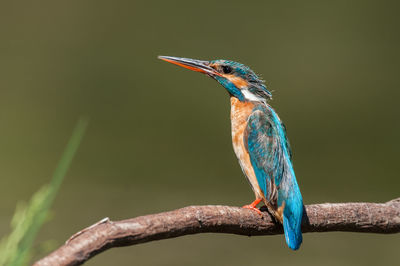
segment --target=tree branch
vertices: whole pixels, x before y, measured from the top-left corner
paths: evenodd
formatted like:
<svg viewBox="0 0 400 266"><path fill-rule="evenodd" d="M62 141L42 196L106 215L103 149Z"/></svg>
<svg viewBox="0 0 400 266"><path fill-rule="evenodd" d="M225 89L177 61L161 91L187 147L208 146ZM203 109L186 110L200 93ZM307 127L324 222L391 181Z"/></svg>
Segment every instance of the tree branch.
<svg viewBox="0 0 400 266"><path fill-rule="evenodd" d="M236 207L222 206L191 206L176 210L134 218L115 222L105 219L77 233L65 244L44 258L36 262L34 266L75 265L80 265L95 255L113 247L133 245L156 240L172 238L190 234L213 232L218 233L226 233L250 236L261 235L270 235L281 234L283 230L281 225L276 223L266 211L261 218L255 211ZM329 204L331 203L309 205L305 206L305 213L302 223L302 233L339 231L377 233L387 234L400 232L400 198L382 204L372 203L345 203Z"/></svg>

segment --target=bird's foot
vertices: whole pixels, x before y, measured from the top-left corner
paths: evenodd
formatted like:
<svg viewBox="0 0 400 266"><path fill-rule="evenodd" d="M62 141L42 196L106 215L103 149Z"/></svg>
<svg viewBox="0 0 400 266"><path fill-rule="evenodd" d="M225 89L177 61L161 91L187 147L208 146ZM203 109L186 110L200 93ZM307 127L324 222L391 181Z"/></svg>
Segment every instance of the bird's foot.
<svg viewBox="0 0 400 266"><path fill-rule="evenodd" d="M251 204L243 206L242 208L250 209L251 210L256 211L259 215L263 216L262 212L257 208L256 209L256 205L260 203L261 201L261 199L256 199L256 200L251 203Z"/></svg>

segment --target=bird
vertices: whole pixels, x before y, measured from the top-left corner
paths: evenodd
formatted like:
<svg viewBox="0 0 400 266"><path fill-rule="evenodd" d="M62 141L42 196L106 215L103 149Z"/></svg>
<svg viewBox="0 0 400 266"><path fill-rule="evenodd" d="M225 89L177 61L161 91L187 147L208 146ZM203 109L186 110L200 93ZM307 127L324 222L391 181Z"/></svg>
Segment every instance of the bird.
<svg viewBox="0 0 400 266"><path fill-rule="evenodd" d="M292 162L292 153L287 135L285 126L275 111L267 102L272 99L272 94L267 88L264 81L259 78L249 67L237 62L221 59L209 61L178 57L166 56L157 56L162 60L206 75L214 79L224 87L230 96L231 110L231 124L233 148L242 170L250 185L255 195L255 200L250 204L243 207L254 211L262 215L260 210L256 207L261 201L265 204L268 210L276 220L282 224L287 245L291 250L298 250L302 242L301 224L303 213L303 199L295 175Z"/></svg>

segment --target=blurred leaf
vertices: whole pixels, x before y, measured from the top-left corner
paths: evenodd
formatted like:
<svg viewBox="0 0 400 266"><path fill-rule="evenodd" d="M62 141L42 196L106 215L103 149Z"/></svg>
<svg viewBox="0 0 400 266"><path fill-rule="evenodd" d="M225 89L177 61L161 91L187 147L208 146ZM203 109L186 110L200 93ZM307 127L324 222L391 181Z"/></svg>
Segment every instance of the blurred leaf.
<svg viewBox="0 0 400 266"><path fill-rule="evenodd" d="M11 222L12 232L0 242L0 266L7 265L17 266L22 265L27 265L31 257L32 245L39 230L46 220L49 214L49 210L60 187L64 177L79 146L85 131L88 123L86 119L80 119L77 124L54 173L51 181L49 185L45 185L34 194L28 204L24 203L19 203L17 207Z"/></svg>

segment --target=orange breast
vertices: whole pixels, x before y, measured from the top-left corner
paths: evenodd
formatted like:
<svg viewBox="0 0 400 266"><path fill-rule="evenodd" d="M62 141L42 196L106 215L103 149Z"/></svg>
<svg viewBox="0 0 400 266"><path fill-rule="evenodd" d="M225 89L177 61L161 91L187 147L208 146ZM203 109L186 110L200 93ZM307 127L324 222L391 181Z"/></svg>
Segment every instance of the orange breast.
<svg viewBox="0 0 400 266"><path fill-rule="evenodd" d="M239 163L254 192L257 199L264 199L263 194L259 186L252 166L250 161L250 157L246 149L243 136L247 125L248 118L254 108L254 104L250 102L243 102L239 101L236 97L231 97L231 115L232 137L233 147L236 155L239 161Z"/></svg>

